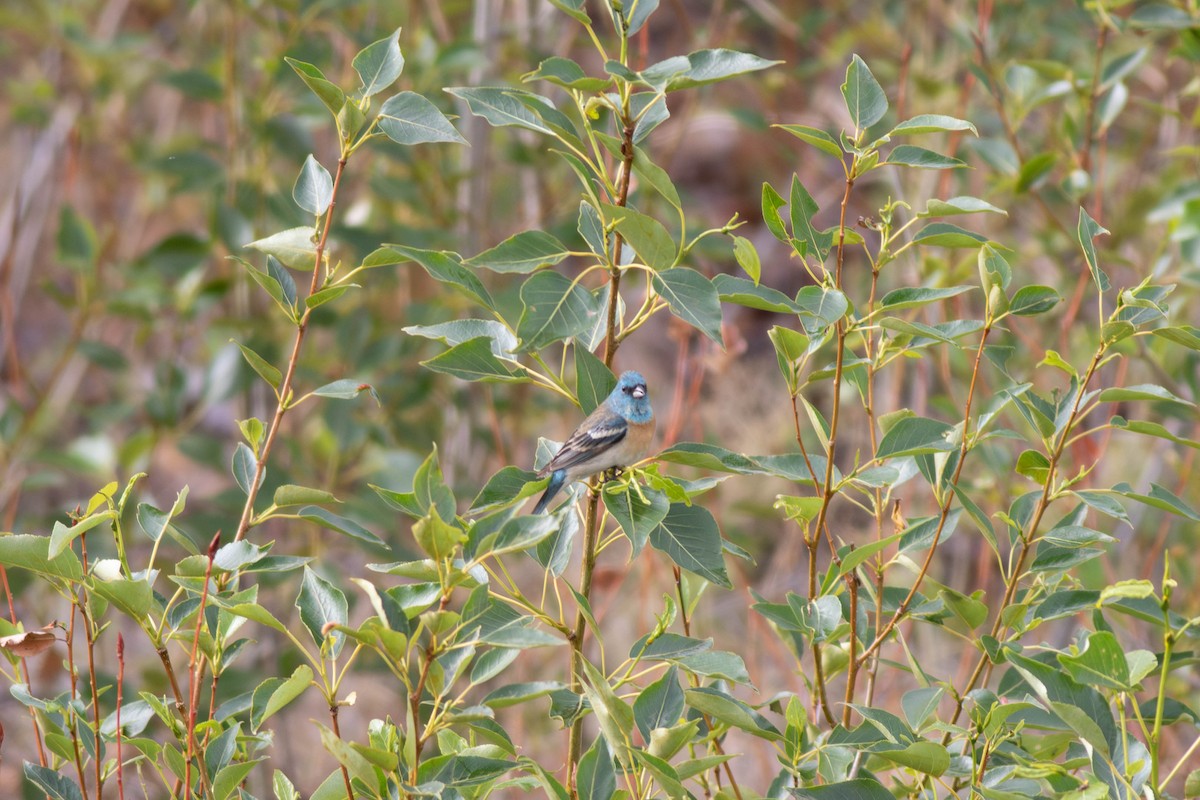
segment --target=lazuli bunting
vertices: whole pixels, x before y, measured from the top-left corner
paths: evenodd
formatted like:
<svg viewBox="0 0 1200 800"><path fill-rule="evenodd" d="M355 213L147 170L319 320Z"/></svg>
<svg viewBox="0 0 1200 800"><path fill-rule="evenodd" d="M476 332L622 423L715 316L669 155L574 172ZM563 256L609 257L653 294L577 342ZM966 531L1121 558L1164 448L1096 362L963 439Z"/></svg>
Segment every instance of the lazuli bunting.
<svg viewBox="0 0 1200 800"><path fill-rule="evenodd" d="M547 488L533 510L534 514L542 513L557 493L569 483L615 467L623 467L636 462L645 456L653 438L655 422L645 380L642 375L634 371L627 371L620 376L614 390L575 430L556 454L538 473L538 477L551 476Z"/></svg>

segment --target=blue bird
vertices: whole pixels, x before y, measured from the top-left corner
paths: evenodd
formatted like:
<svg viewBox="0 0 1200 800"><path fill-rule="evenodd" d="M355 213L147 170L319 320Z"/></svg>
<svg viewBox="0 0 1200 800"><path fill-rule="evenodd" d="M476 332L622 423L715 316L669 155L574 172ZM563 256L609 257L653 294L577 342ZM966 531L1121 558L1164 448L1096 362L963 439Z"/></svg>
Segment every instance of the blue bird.
<svg viewBox="0 0 1200 800"><path fill-rule="evenodd" d="M634 371L627 371L620 376L614 390L575 430L555 455L538 473L538 477L551 476L547 488L532 512L539 515L565 485L615 467L623 467L635 463L645 456L653 438L655 422L644 376Z"/></svg>

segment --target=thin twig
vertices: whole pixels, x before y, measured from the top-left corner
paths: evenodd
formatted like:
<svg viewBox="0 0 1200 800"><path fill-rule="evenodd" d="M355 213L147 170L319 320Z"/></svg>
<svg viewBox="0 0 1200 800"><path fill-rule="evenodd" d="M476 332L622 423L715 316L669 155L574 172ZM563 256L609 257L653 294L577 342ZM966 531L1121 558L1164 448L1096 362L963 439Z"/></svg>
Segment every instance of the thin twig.
<svg viewBox="0 0 1200 800"><path fill-rule="evenodd" d="M197 615L189 661L189 701L186 732L187 756L185 763L184 792L191 794L191 772L193 760L197 757L195 735L197 708L199 701L201 660L198 656L201 630L205 619L205 612L215 557L220 544L220 531L218 531L210 542L207 553L207 563ZM206 775L202 767L197 767L202 786L207 783Z"/></svg>
<svg viewBox="0 0 1200 800"><path fill-rule="evenodd" d="M90 615L87 611L85 605L80 605L80 612L83 619L89 670L89 684L91 693L93 716L93 751L95 755L93 759L96 785L96 800L101 800L103 787L102 760L99 755L101 751L100 742L100 729L101 725L94 655L95 647L95 634ZM86 543L87 531L80 536L80 542L83 570L86 575L89 566Z"/></svg>
<svg viewBox="0 0 1200 800"><path fill-rule="evenodd" d="M123 636L118 631L116 649L118 670L117 674L116 697L116 729L115 733L116 739L116 776L119 800L124 800L122 742L121 711L122 701L122 689L124 678L125 663L124 658L124 643Z"/></svg>

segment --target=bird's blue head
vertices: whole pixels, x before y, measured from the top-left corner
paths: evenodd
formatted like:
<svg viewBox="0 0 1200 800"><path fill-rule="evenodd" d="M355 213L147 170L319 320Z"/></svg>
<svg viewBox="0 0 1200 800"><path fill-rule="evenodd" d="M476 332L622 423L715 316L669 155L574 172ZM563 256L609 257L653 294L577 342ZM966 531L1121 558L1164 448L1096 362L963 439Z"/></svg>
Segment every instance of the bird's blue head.
<svg viewBox="0 0 1200 800"><path fill-rule="evenodd" d="M654 418L645 379L641 374L635 371L625 371L619 378L616 386L608 398L608 402L613 409L629 422L644 423Z"/></svg>

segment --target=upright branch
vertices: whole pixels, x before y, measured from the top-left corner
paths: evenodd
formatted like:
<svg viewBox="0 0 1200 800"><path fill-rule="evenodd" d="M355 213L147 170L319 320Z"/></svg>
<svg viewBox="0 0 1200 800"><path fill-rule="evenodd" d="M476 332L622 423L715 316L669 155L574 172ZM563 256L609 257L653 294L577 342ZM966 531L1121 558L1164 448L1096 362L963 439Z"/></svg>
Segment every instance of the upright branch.
<svg viewBox="0 0 1200 800"><path fill-rule="evenodd" d="M584 538L579 587L579 595L589 603L595 567L602 514L599 508L599 485L592 485L588 493L585 507ZM609 260L609 287L605 334L604 365L611 369L620 342L618 312L621 274L620 257L623 241L619 233L614 235L612 250ZM626 95L622 110L622 135L621 148L622 160L618 177L616 204L622 208L627 205L634 154L634 123L629 114L629 103ZM581 689L583 650L587 624L587 615L582 607L577 609L575 622L570 641L571 649L570 666L572 691L578 693ZM570 729L568 744L567 777L568 791L576 797L575 775L582 752L582 716L577 716Z"/></svg>
<svg viewBox="0 0 1200 800"><path fill-rule="evenodd" d="M989 633L994 638L999 638L1005 627L1005 616L1002 611L1010 606L1016 594L1026 562L1037 541L1037 534L1043 517L1054 499L1053 492L1058 473L1058 467L1071 431L1078 419L1086 389L1107 352L1109 342L1102 342L1095 352L1080 382L1079 389L1068 416L1048 455L1048 464L1041 491L1037 503L1028 523L1020 533L1017 557L1006 579L1005 592ZM956 698L950 724L955 725L963 710L966 696L979 685L990 677L992 662L985 651L980 657L965 687Z"/></svg>
<svg viewBox="0 0 1200 800"><path fill-rule="evenodd" d="M277 405L261 449L255 460L255 468L252 480L247 489L247 496L234 539L238 541L244 538L252 523L255 504L268 459L285 414L289 408L292 400L294 377L311 315L313 309L306 304L298 322L289 359L277 392ZM310 281L310 296L318 290L326 258L326 250L341 181L349 154L344 151L337 163L330 202L324 217L315 251L314 263Z"/></svg>

